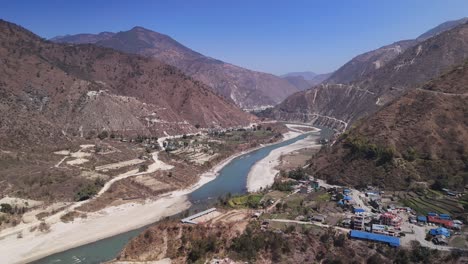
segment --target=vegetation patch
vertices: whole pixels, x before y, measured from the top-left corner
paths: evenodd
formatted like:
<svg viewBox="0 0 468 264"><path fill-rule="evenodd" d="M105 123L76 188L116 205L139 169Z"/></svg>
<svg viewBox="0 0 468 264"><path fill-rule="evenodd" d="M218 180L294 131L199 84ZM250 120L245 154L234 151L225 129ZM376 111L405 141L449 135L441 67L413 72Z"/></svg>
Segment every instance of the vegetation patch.
<svg viewBox="0 0 468 264"><path fill-rule="evenodd" d="M228 200L228 205L233 208L258 208L263 197L263 195L261 194L249 194L240 196L233 197Z"/></svg>

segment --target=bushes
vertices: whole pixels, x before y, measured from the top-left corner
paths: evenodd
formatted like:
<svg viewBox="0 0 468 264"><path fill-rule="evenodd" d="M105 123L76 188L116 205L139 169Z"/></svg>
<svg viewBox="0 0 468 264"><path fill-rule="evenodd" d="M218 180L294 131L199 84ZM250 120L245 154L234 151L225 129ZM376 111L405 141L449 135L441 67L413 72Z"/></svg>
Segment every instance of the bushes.
<svg viewBox="0 0 468 264"><path fill-rule="evenodd" d="M290 251L290 246L281 234L274 233L270 231L257 233L254 233L249 226L244 233L240 236L234 239L231 246L231 250L237 253L240 258L244 260L249 261L255 260L258 252L262 251L266 251L272 253L272 260L276 262L280 260L281 254Z"/></svg>
<svg viewBox="0 0 468 264"><path fill-rule="evenodd" d="M299 167L295 169L288 172L288 177L297 180L306 180L308 177L305 172L305 170L301 167Z"/></svg>
<svg viewBox="0 0 468 264"><path fill-rule="evenodd" d="M377 144L370 143L365 139L356 135L355 137L347 137L345 140L344 147L350 149L351 152L350 155L355 158L363 158L373 160L377 160L377 165L382 165L391 161L395 154L395 150L390 147L386 147L375 145Z"/></svg>
<svg viewBox="0 0 468 264"><path fill-rule="evenodd" d="M4 203L0 204L0 212L9 214L13 214L13 209L11 205L9 204Z"/></svg>
<svg viewBox="0 0 468 264"><path fill-rule="evenodd" d="M206 238L203 238L198 240L194 240L191 244L191 248L188 254L187 258L187 262L189 263L193 263L200 259L204 258L207 253L212 252L216 252L217 248L217 238L215 235L211 235Z"/></svg>
<svg viewBox="0 0 468 264"><path fill-rule="evenodd" d="M411 162L417 159L418 156L416 150L411 147L404 153L403 154L403 158L408 161Z"/></svg>
<svg viewBox="0 0 468 264"><path fill-rule="evenodd" d="M259 207L261 199L263 198L263 195L259 194L250 194L246 195L234 197L228 200L228 202L229 206L235 208L240 207L244 207L251 208L255 209Z"/></svg>
<svg viewBox="0 0 468 264"><path fill-rule="evenodd" d="M92 197L98 193L99 189L103 187L105 183L104 182L101 178L97 178L93 183L89 183L83 187L81 187L75 195L75 200L78 201L82 201L90 199Z"/></svg>
<svg viewBox="0 0 468 264"><path fill-rule="evenodd" d="M147 164L143 164L139 166L139 172L146 172L148 169L148 165Z"/></svg>
<svg viewBox="0 0 468 264"><path fill-rule="evenodd" d="M98 134L98 138L101 140L103 140L109 136L109 133L105 130L103 131L102 132Z"/></svg>
<svg viewBox="0 0 468 264"><path fill-rule="evenodd" d="M274 190L282 191L284 192L288 192L293 190L293 183L289 182L282 182L278 180L275 180L275 181L271 187Z"/></svg>

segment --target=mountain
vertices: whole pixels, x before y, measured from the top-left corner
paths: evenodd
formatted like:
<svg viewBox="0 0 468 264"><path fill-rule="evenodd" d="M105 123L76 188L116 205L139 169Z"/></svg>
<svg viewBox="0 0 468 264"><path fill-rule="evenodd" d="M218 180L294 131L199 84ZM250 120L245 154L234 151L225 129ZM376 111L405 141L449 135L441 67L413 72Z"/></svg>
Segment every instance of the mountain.
<svg viewBox="0 0 468 264"><path fill-rule="evenodd" d="M320 84L330 77L332 73L320 74L316 74L312 72L292 72L294 73L289 73L281 76L282 78L286 80L291 84L295 86L298 90L302 91L312 87L313 86Z"/></svg>
<svg viewBox="0 0 468 264"><path fill-rule="evenodd" d="M84 45L58 44L44 40L23 28L5 21L0 21L0 57L2 61L0 65L0 107L2 114L0 118L0 141L3 149L36 146L46 147L46 143L54 145L97 134L104 130L118 135L131 136L145 135L160 136L193 132L198 131L197 127L226 127L247 125L254 119L236 106L215 93L207 86L184 74L176 68L154 59L119 52L111 49L88 44Z"/></svg>
<svg viewBox="0 0 468 264"><path fill-rule="evenodd" d="M307 81L313 85L317 85L322 83L328 79L333 73L327 73L323 74L318 74L314 77L311 79Z"/></svg>
<svg viewBox="0 0 468 264"><path fill-rule="evenodd" d="M97 43L95 42L106 40L112 37L116 33L108 32L102 32L98 34L80 34L74 35L58 36L51 39L51 41L53 41L59 43L69 43L80 44Z"/></svg>
<svg viewBox="0 0 468 264"><path fill-rule="evenodd" d="M459 25L464 24L468 22L468 17L466 17L461 19L450 21L445 22L430 30L422 34L418 37L417 36L417 40L422 41L437 35L443 32L451 29Z"/></svg>
<svg viewBox="0 0 468 264"><path fill-rule="evenodd" d="M264 73L248 70L222 61L207 57L184 46L168 36L140 27L135 27L128 31L119 32L102 40L89 42L100 46L112 48L127 53L137 54L158 59L178 68L184 73L209 86L216 92L234 102L239 106L243 108L255 108L268 105L275 105L291 94L299 90L287 81L271 74ZM62 38L58 37L53 39L55 42L82 43L85 38L81 35L69 36Z"/></svg>
<svg viewBox="0 0 468 264"><path fill-rule="evenodd" d="M303 76L287 76L285 77L281 77L284 79L294 86L300 91L302 91L310 88L312 85L309 81L305 80Z"/></svg>
<svg viewBox="0 0 468 264"><path fill-rule="evenodd" d="M282 75L280 76L283 77L302 77L306 80L311 80L318 75L318 74L308 71L304 71L306 72L293 72Z"/></svg>
<svg viewBox="0 0 468 264"><path fill-rule="evenodd" d="M384 46L378 49L361 54L355 57L337 70L326 80L327 83L338 84L346 84L357 80L364 77L380 68L410 47L414 46L418 42L414 40L404 40L388 45Z"/></svg>
<svg viewBox="0 0 468 264"><path fill-rule="evenodd" d="M339 84L337 83L345 84L360 80L367 77L368 75L382 67L387 63L395 58L407 49L416 45L420 42L428 39L462 24L468 22L468 18L463 18L458 20L450 21L443 23L432 29L424 33L415 39L411 40L403 40L359 55L355 57L332 74L326 81L328 83Z"/></svg>
<svg viewBox="0 0 468 264"><path fill-rule="evenodd" d="M366 77L348 84L322 84L311 89L291 95L280 104L262 114L265 116L285 120L308 122L332 126L341 129L346 128L353 122L362 117L373 113L381 107L402 95L409 89L413 88L438 76L448 70L453 66L464 62L468 57L468 24L464 24L439 34L407 49L381 67L366 75Z"/></svg>
<svg viewBox="0 0 468 264"><path fill-rule="evenodd" d="M353 128L341 136L331 148L322 150L313 162L312 167L317 176L324 178L332 182L360 186L374 185L388 188L399 189L416 186L420 182L428 182L439 188L444 188L462 189L468 182L468 61L442 74L439 78L432 80L418 88L407 91L404 95L385 106L373 115L362 120Z"/></svg>

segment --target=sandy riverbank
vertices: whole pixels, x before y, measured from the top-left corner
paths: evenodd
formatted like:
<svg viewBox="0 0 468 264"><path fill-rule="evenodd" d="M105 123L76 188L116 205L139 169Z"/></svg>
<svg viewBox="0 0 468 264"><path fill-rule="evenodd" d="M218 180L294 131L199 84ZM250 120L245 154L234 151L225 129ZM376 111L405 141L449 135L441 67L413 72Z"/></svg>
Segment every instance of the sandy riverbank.
<svg viewBox="0 0 468 264"><path fill-rule="evenodd" d="M298 141L292 144L279 148L275 149L269 153L269 155L263 159L259 161L254 165L249 173L247 180L247 190L252 193L261 189L272 185L276 176L280 172L276 168L279 164L279 160L282 155L301 149L306 148L315 147L320 148L316 141L319 136L311 135L303 139ZM304 133L294 128L294 125L291 125L291 127L287 126L294 132L287 132L292 134L290 135L298 135ZM314 129L313 132L317 132L321 130L318 129Z"/></svg>
<svg viewBox="0 0 468 264"><path fill-rule="evenodd" d="M217 177L220 170L235 158L264 146L263 146L236 154L221 162L207 172L201 175L199 181L187 189L179 190L163 195L155 200L147 200L144 204L130 203L106 208L97 212L89 213L85 219L80 218L71 223L65 223L61 222L58 215L53 217L54 221L47 222L51 227L49 233L42 233L38 231L30 232L28 228L17 229L18 232L9 232L7 236L4 232L0 232L0 263L24 263L32 261L60 252L132 230L151 224L165 217L179 213L189 208L191 204L187 199L187 195ZM283 141L299 136L300 132L291 131L284 134ZM158 163L157 154L153 156L155 162L154 169L168 169ZM133 171L120 175L124 178L133 175ZM23 238L17 238L17 233L21 230ZM77 204L71 208L76 208Z"/></svg>

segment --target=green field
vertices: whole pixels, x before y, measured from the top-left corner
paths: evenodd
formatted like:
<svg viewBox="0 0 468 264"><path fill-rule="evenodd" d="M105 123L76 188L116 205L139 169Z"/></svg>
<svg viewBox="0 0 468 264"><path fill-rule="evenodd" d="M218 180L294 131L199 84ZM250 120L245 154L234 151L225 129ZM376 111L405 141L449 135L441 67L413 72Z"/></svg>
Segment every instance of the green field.
<svg viewBox="0 0 468 264"><path fill-rule="evenodd" d="M247 194L249 195L245 195L233 197L228 201L228 205L233 208L258 208L263 197L263 195L261 194Z"/></svg>
<svg viewBox="0 0 468 264"><path fill-rule="evenodd" d="M457 200L449 198L437 198L441 196L435 195L430 195L433 197L427 196L422 196L404 199L402 201L403 205L410 207L415 210L419 214L427 215L427 213L432 212L443 214L450 214L454 216L465 214L463 206L461 202Z"/></svg>

